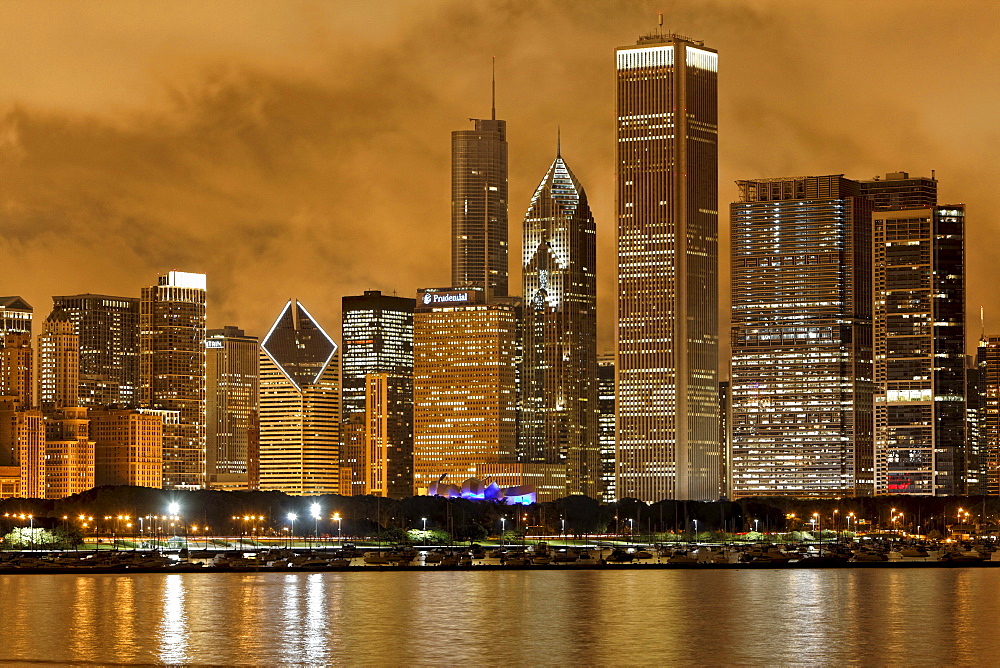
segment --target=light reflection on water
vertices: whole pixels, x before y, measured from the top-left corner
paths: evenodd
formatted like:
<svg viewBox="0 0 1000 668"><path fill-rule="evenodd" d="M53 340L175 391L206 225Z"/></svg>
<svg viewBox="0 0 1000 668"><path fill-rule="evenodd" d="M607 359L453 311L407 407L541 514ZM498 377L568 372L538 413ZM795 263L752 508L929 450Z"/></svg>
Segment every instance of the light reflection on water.
<svg viewBox="0 0 1000 668"><path fill-rule="evenodd" d="M838 570L450 572L74 575L0 575L0 659L8 661L257 664L422 664L457 661L498 664L744 664L981 665L993 663L1000 649L1000 569L846 569Z"/></svg>

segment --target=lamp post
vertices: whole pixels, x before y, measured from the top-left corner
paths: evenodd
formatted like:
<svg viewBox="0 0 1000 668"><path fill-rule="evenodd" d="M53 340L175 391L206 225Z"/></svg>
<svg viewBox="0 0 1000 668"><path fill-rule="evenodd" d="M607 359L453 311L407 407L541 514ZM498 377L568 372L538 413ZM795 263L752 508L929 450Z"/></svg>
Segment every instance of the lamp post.
<svg viewBox="0 0 1000 668"><path fill-rule="evenodd" d="M293 534L294 522L297 518L296 514L292 512L287 513L287 518L289 522L289 549L292 549L293 541Z"/></svg>
<svg viewBox="0 0 1000 668"><path fill-rule="evenodd" d="M501 528L500 541L501 553L503 550L503 544L505 529L505 524L506 518L502 516L500 519L501 523Z"/></svg>
<svg viewBox="0 0 1000 668"><path fill-rule="evenodd" d="M311 505L311 509L315 524L314 529L314 539L318 544L318 522L320 517L320 513L321 507L319 503L314 503Z"/></svg>
<svg viewBox="0 0 1000 668"><path fill-rule="evenodd" d="M421 518L423 525L422 529L425 533L426 531L426 525L427 519L426 517L423 517Z"/></svg>
<svg viewBox="0 0 1000 668"><path fill-rule="evenodd" d="M339 513L334 513L333 518L338 524L338 538L342 548L343 543L342 538L342 524L341 526L342 519L341 515Z"/></svg>

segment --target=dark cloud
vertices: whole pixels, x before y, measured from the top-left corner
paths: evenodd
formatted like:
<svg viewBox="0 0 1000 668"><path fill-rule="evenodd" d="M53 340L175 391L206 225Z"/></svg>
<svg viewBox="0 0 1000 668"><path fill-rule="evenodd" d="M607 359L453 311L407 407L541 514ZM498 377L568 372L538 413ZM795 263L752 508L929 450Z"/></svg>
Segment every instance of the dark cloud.
<svg viewBox="0 0 1000 668"><path fill-rule="evenodd" d="M726 249L726 213L738 178L833 173L862 178L900 169L923 175L936 168L944 200L969 204L970 311L986 303L988 327L1000 330L1000 299L991 291L999 237L992 213L1000 208L992 149L1000 138L992 119L1000 101L1000 52L993 2L950 4L902 0L877 3L761 2L490 2L434 1L379 4L302 2L194 3L190 4L5 2L0 62L0 293L25 295L44 315L51 295L86 291L135 294L162 272L174 268L209 273L211 325L234 324L262 334L286 298L295 295L328 327L337 326L340 296L372 288L403 293L449 282L449 132L489 113L489 58L497 56L498 114L510 123L512 272L518 276L519 224L531 193L553 157L556 126L562 127L564 156L585 186L598 223L602 347L612 346L615 279L613 49L655 28L655 13L663 10L667 28L702 39L720 51L720 207Z"/></svg>

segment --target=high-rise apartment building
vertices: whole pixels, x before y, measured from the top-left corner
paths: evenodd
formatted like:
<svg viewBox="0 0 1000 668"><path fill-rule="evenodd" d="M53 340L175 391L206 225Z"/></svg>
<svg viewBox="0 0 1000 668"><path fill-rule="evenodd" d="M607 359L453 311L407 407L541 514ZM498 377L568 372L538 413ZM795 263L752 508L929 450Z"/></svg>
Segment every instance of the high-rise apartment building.
<svg viewBox="0 0 1000 668"><path fill-rule="evenodd" d="M596 228L584 188L558 153L533 195L523 223L522 263L524 332L521 388L520 455L524 462L558 464L566 467L567 494L583 494L597 499L602 486L597 421Z"/></svg>
<svg viewBox="0 0 1000 668"><path fill-rule="evenodd" d="M162 446L163 442L163 421L160 416L131 409L97 409L89 410L90 424L90 437L94 444L95 474L95 485L134 486L162 488L163 476Z"/></svg>
<svg viewBox="0 0 1000 668"><path fill-rule="evenodd" d="M457 484L476 474L477 466L502 462L514 462L516 456L518 403L517 372L520 344L519 334L520 301L513 298L495 298L487 304L482 290L428 289L419 291L414 318L414 490L418 495L444 475Z"/></svg>
<svg viewBox="0 0 1000 668"><path fill-rule="evenodd" d="M718 497L718 255L717 53L700 43L680 36L656 34L617 50L617 113L616 196L618 231L617 496L655 502L662 499L714 499Z"/></svg>
<svg viewBox="0 0 1000 668"><path fill-rule="evenodd" d="M17 333L30 335L32 330L32 323L33 309L25 300L18 296L0 297L0 336L12 333Z"/></svg>
<svg viewBox="0 0 1000 668"><path fill-rule="evenodd" d="M207 398L206 403L207 425L206 439L207 447L206 455L208 482L210 487L231 486L246 488L247 478L248 447L254 416L259 408L259 368L260 360L258 337L247 336L242 329L228 326L221 329L209 330L206 338Z"/></svg>
<svg viewBox="0 0 1000 668"><path fill-rule="evenodd" d="M977 416L980 451L980 467L984 480L985 493L991 496L1000 496L1000 336L988 336L984 333L979 342L976 358L979 390Z"/></svg>
<svg viewBox="0 0 1000 668"><path fill-rule="evenodd" d="M139 320L140 298L90 294L53 296L53 309L64 312L75 325L79 348L79 378L78 403L82 406L110 406L133 407L138 403L139 369Z"/></svg>
<svg viewBox="0 0 1000 668"><path fill-rule="evenodd" d="M365 291L363 295L342 297L342 338L343 416L346 430L354 415L364 427L360 437L366 444L359 449L345 448L341 454L343 466L351 469L353 479L363 483L357 493L403 498L413 493L413 321L414 299L382 294L378 291ZM376 477L379 482L375 488L368 483ZM343 461L345 454L351 461Z"/></svg>
<svg viewBox="0 0 1000 668"><path fill-rule="evenodd" d="M966 482L967 494L971 496L985 495L987 491L986 463L983 449L984 443L980 428L982 386L980 380L980 369L975 356L966 356L966 412L966 447L965 451L966 471ZM985 337L985 333L980 340L980 346Z"/></svg>
<svg viewBox="0 0 1000 668"><path fill-rule="evenodd" d="M336 344L297 300L289 300L261 344L260 363L260 456L259 465L260 489L281 491L287 494L301 496L338 493L340 486L339 472L340 376Z"/></svg>
<svg viewBox="0 0 1000 668"><path fill-rule="evenodd" d="M18 467L19 477L19 493L22 498L46 498L45 474L46 428L43 414L40 410L22 407L15 397L0 397L0 466L9 467Z"/></svg>
<svg viewBox="0 0 1000 668"><path fill-rule="evenodd" d="M34 392L33 377L34 352L31 343L31 335L27 333L10 333L0 337L0 397L9 397L13 399L19 408L28 409L34 406L33 396Z"/></svg>
<svg viewBox="0 0 1000 668"><path fill-rule="evenodd" d="M738 181L740 201L731 205L732 288L731 445L730 497L773 495L838 497L872 493L872 364L871 201L861 196L859 183L834 175Z"/></svg>
<svg viewBox="0 0 1000 668"><path fill-rule="evenodd" d="M60 499L89 490L95 486L95 442L90 439L87 409L82 407L66 407L57 409L44 419L46 434L44 472L46 499Z"/></svg>
<svg viewBox="0 0 1000 668"><path fill-rule="evenodd" d="M598 357L597 377L598 387L598 436L601 466L601 490L599 498L603 503L612 503L616 502L615 481L615 359L614 353L606 353Z"/></svg>
<svg viewBox="0 0 1000 668"><path fill-rule="evenodd" d="M886 173L884 179L876 177L870 180L860 180L861 194L871 200L876 211L906 209L925 208L937 206L937 180L933 177L912 177L906 172Z"/></svg>
<svg viewBox="0 0 1000 668"><path fill-rule="evenodd" d="M38 403L43 410L47 410L74 407L78 405L79 373L79 346L74 324L66 312L56 309L48 317L43 325L43 331L38 337Z"/></svg>
<svg viewBox="0 0 1000 668"><path fill-rule="evenodd" d="M143 288L140 309L140 405L147 409L179 411L179 422L173 436L164 438L163 455L163 487L169 489L196 489L206 486L206 276L202 274L172 271L159 277L157 285Z"/></svg>
<svg viewBox="0 0 1000 668"><path fill-rule="evenodd" d="M911 209L878 211L872 216L874 240L874 370L876 386L875 403L875 492L879 494L958 495L967 492L965 410L965 315L964 206L959 205Z"/></svg>
<svg viewBox="0 0 1000 668"><path fill-rule="evenodd" d="M496 119L494 101L492 119L472 119L474 129L453 131L451 141L452 161L452 285L457 288L480 287L487 291L487 299L506 296L508 291L508 167L506 131L506 121Z"/></svg>

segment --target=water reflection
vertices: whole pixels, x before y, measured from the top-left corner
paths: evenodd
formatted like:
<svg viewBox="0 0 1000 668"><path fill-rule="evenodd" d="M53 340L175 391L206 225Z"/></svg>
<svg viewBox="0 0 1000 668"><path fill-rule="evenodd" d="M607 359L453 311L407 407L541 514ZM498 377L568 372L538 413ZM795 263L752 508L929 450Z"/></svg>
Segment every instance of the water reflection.
<svg viewBox="0 0 1000 668"><path fill-rule="evenodd" d="M983 665L1000 651L1000 569L846 570L700 571L393 572L262 574L22 575L0 577L0 658L7 661L256 664L306 663L423 664L444 662L633 664L638 663L771 665L776 664Z"/></svg>

